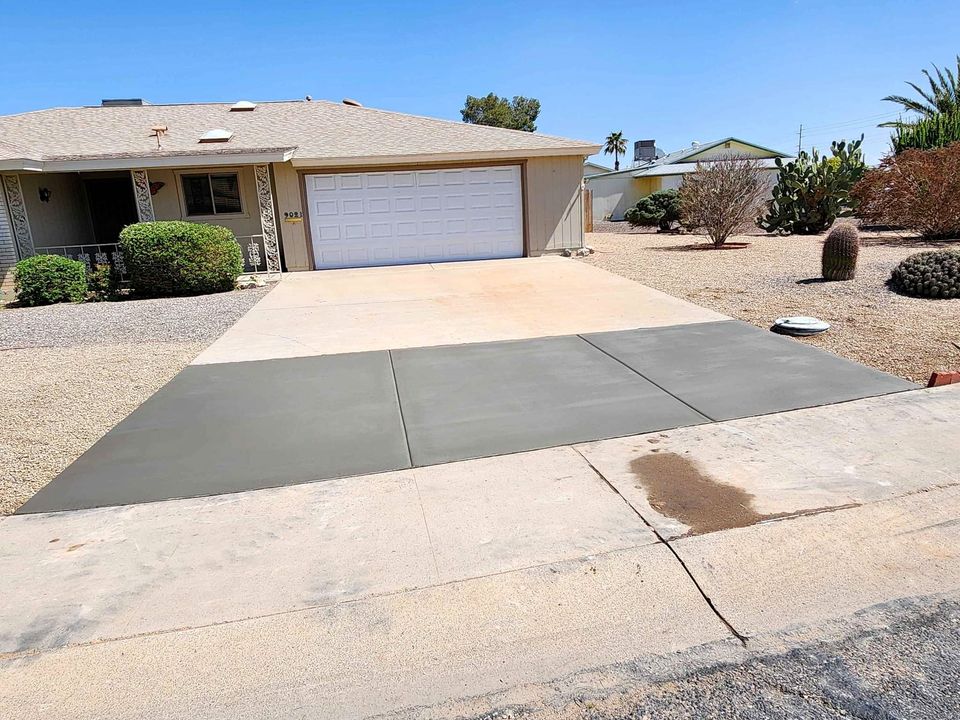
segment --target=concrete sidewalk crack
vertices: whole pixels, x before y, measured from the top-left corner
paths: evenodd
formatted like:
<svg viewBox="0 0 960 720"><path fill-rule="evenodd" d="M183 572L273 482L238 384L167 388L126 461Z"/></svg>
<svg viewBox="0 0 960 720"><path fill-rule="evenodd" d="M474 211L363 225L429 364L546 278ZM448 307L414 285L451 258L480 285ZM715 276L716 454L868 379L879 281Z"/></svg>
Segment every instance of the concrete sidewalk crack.
<svg viewBox="0 0 960 720"><path fill-rule="evenodd" d="M665 546L678 562L712 612L727 628L732 635L746 648L748 637L737 630L731 622L727 620L707 594L685 562L676 550L619 490L616 486L605 477L600 471L582 452L578 447L571 446L591 469L627 506L651 531L655 536L658 542Z"/></svg>

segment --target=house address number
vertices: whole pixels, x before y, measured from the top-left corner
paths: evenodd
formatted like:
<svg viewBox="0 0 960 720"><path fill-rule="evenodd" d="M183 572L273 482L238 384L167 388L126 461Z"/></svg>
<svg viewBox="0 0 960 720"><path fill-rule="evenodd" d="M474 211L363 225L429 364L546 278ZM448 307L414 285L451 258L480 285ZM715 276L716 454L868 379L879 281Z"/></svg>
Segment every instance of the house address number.
<svg viewBox="0 0 960 720"><path fill-rule="evenodd" d="M301 211L285 211L283 215L284 222L296 223L302 222L303 216Z"/></svg>

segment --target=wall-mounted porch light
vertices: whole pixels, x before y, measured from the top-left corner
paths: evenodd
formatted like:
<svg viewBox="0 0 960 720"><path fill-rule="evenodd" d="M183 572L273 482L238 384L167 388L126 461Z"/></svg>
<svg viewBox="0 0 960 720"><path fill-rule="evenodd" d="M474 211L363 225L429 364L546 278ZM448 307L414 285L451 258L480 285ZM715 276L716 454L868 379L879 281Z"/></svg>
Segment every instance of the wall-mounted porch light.
<svg viewBox="0 0 960 720"><path fill-rule="evenodd" d="M43 187L38 188L38 193L40 201L45 203L49 202L52 195L52 191L49 188Z"/></svg>

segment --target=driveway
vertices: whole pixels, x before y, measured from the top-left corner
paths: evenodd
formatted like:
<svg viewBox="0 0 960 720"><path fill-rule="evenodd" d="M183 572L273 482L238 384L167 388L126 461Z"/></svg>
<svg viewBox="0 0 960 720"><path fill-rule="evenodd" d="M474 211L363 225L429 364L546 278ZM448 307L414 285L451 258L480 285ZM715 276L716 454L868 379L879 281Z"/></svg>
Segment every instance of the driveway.
<svg viewBox="0 0 960 720"><path fill-rule="evenodd" d="M797 409L908 390L912 384L662 294L580 263L550 259L291 275L178 376L110 432L18 511L24 513L68 510L234 492L489 457Z"/></svg>

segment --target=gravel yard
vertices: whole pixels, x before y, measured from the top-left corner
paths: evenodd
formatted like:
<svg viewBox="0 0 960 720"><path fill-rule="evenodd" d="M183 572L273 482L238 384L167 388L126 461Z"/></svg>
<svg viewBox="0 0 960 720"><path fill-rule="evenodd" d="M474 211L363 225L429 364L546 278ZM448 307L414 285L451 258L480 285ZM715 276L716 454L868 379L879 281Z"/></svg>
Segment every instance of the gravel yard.
<svg viewBox="0 0 960 720"><path fill-rule="evenodd" d="M265 288L197 297L71 305L65 304L36 308L0 309L0 407L4 408L0 428L0 514L11 513L171 378L269 291Z"/></svg>
<svg viewBox="0 0 960 720"><path fill-rule="evenodd" d="M951 343L960 343L960 299L938 300L904 297L884 286L895 264L912 253L952 245L960 250L960 242L933 244L888 233L863 232L856 279L848 282L819 282L822 236L775 237L762 234L731 238L731 242L750 242L746 249L712 250L687 250L690 244L708 242L703 236L630 231L625 223L598 223L585 242L597 252L582 260L668 293L762 327L769 327L777 317L787 315L814 315L832 324L831 329L822 335L801 340L837 354L925 385L932 371L960 369L960 350Z"/></svg>

